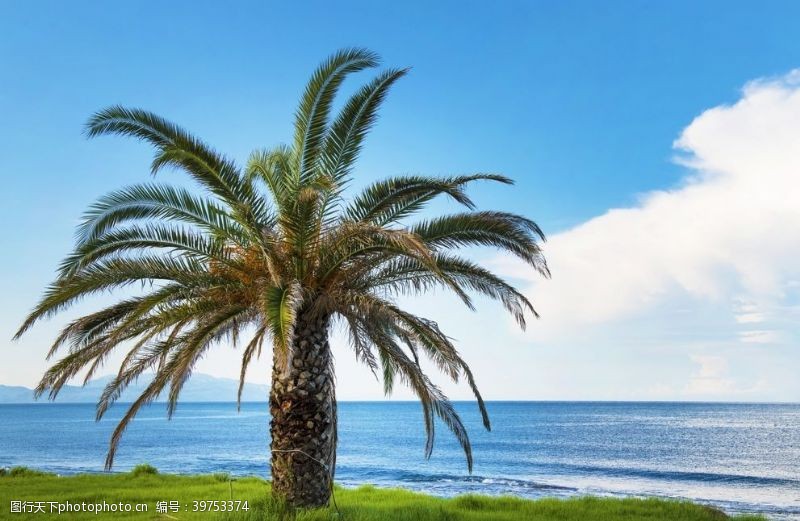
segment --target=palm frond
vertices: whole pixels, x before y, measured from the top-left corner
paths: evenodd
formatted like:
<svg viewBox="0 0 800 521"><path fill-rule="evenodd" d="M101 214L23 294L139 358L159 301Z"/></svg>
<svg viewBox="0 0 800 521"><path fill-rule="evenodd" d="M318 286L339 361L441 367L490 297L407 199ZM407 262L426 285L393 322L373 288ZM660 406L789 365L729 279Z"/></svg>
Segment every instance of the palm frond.
<svg viewBox="0 0 800 521"><path fill-rule="evenodd" d="M257 357L261 354L261 349L266 333L266 328L262 325L256 332L251 340L245 348L243 353L239 384L237 392L237 410L241 410L241 399L244 387L246 373L249 365L254 355Z"/></svg>
<svg viewBox="0 0 800 521"><path fill-rule="evenodd" d="M377 119L377 111L392 85L405 75L409 69L391 69L381 73L375 78L356 92L347 102L327 131L319 160L319 171L330 179L331 188L326 193L320 207L320 220L327 224L333 220L334 202L340 198L348 177L361 149L364 139Z"/></svg>
<svg viewBox="0 0 800 521"><path fill-rule="evenodd" d="M185 334L185 338L179 342L184 346L174 354L172 367L170 369L170 389L168 397L168 417L171 418L177 406L181 389L190 376L196 363L212 345L227 336L237 336L237 330L243 323L240 319L248 310L246 306L240 305L222 309L212 315L207 317L191 331Z"/></svg>
<svg viewBox="0 0 800 521"><path fill-rule="evenodd" d="M528 312L538 318L538 314L528 298L503 279L475 263L457 256L437 253L432 257L439 271L432 272L427 265L408 258L398 259L384 264L380 269L366 273L363 280L350 280L353 287L381 289L398 294L418 295L440 286L449 289L455 284L464 292L473 291L491 299L500 301L504 307L515 319L523 330L526 326L525 312Z"/></svg>
<svg viewBox="0 0 800 521"><path fill-rule="evenodd" d="M183 255L201 262L215 261L224 264L231 264L232 262L224 243L187 228L154 224L147 224L143 226L131 226L126 228L113 230L79 245L74 252L63 261L59 269L59 276L63 278L74 274L94 262L107 258L113 258L127 252L164 250L171 255Z"/></svg>
<svg viewBox="0 0 800 521"><path fill-rule="evenodd" d="M378 65L378 58L376 54L364 49L346 49L336 53L323 62L313 74L302 97L296 116L295 126L294 149L296 156L296 189L307 185L317 173L315 169L327 128L330 109L334 98L342 82L348 74Z"/></svg>
<svg viewBox="0 0 800 521"><path fill-rule="evenodd" d="M338 184L346 177L358 156L364 139L377 119L377 111L392 85L406 75L409 69L387 69L356 92L347 102L342 110L332 124L325 138L324 154L321 159L321 170L327 173Z"/></svg>
<svg viewBox="0 0 800 521"><path fill-rule="evenodd" d="M77 230L78 244L93 240L117 225L129 221L152 219L162 222L173 222L195 226L217 238L246 245L247 236L244 230L228 212L228 210L208 199L195 196L187 190L166 185L140 184L113 192L101 198L89 208Z"/></svg>
<svg viewBox="0 0 800 521"><path fill-rule="evenodd" d="M345 216L349 219L357 221L368 221L380 225L387 225L398 221L418 211L438 195L447 195L457 202L471 209L475 208L474 204L464 191L465 185L478 180L487 180L508 184L512 183L510 179L496 174L475 174L471 175L439 178L435 177L409 176L396 177L376 182L364 189L345 210Z"/></svg>
<svg viewBox="0 0 800 521"><path fill-rule="evenodd" d="M416 234L430 247L435 250L460 248L466 246L487 246L507 251L515 255L537 270L544 276L549 277L549 271L540 246L537 241L545 239L544 234L534 221L512 213L491 211L481 211L444 216L419 223L411 227L411 231Z"/></svg>
<svg viewBox="0 0 800 521"><path fill-rule="evenodd" d="M471 474L473 467L472 449L467 432L459 416L446 396L437 386L432 383L422 371L419 365L410 360L407 356L391 338L384 335L373 339L376 345L384 355L386 361L392 365L393 374L400 377L406 385L412 389L418 397L423 408L423 416L427 438L425 446L425 455L427 459L432 455L435 437L435 426L434 415L439 417L453 434L461 446L466 458L468 470Z"/></svg>
<svg viewBox="0 0 800 521"><path fill-rule="evenodd" d="M251 181L257 179L261 180L268 189L271 197L281 214L287 212L290 204L289 198L292 185L292 150L286 146L279 146L273 149L264 149L253 152L248 160L245 170L245 177Z"/></svg>
<svg viewBox="0 0 800 521"><path fill-rule="evenodd" d="M49 317L66 308L80 299L105 290L122 288L138 282L153 283L158 281L195 283L202 278L209 284L227 282L218 276L212 275L197 260L185 257L177 258L163 256L145 255L134 259L117 258L93 263L70 277L57 279L46 291L43 298L26 319L14 337L19 337L40 319Z"/></svg>
<svg viewBox="0 0 800 521"><path fill-rule="evenodd" d="M159 150L152 166L153 174L163 166L170 165L181 167L202 185L234 207L248 202L252 194L248 193L247 187L234 164L212 150L199 140L183 129L159 116L141 109L112 106L94 114L86 124L86 133L91 137L106 134L115 134L134 137L149 142Z"/></svg>
<svg viewBox="0 0 800 521"><path fill-rule="evenodd" d="M292 350L291 343L298 311L302 301L301 287L297 282L293 281L284 286L276 286L269 288L265 291L262 305L263 309L265 325L269 330L274 342L275 354L281 367L287 367L291 360Z"/></svg>

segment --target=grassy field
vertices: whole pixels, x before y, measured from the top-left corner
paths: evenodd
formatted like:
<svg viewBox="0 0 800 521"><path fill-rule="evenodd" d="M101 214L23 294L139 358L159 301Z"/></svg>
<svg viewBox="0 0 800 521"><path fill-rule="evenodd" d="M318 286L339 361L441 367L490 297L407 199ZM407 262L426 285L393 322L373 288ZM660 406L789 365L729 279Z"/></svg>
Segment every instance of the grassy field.
<svg viewBox="0 0 800 521"><path fill-rule="evenodd" d="M336 488L335 499L339 507L291 515L268 498L269 483L258 478L239 478L231 481L227 475L178 476L157 474L153 467L141 466L130 473L106 475L82 475L63 477L22 469L13 469L0 474L0 519L21 520L61 519L68 520L130 519L143 520L214 520L229 521L294 519L306 521L319 520L376 521L380 520L423 521L495 520L500 521L584 521L591 520L614 521L666 520L673 521L719 521L731 518L714 509L685 502L656 500L592 498L527 500L509 497L496 498L470 495L449 499L442 499L398 489L382 489L366 486L355 489ZM51 501L62 503L102 503L145 504L149 511L137 513L49 513ZM195 507L215 508L214 502L195 505L194 501L217 501L220 509L231 500L248 502L249 510L235 513L195 512ZM43 502L45 513L11 513L11 501ZM156 513L157 502L171 502L177 511L170 509L165 513ZM737 521L752 521L765 519L757 516L738 516Z"/></svg>

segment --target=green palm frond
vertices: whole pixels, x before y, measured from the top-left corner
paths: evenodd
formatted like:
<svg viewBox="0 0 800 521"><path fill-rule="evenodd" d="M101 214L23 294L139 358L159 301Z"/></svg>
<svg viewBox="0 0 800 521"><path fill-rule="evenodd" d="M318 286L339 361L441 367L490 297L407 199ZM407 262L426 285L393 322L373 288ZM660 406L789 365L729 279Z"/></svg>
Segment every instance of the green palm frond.
<svg viewBox="0 0 800 521"><path fill-rule="evenodd" d="M245 170L245 177L251 181L258 179L263 182L268 189L271 197L279 211L279 215L287 213L291 203L289 199L291 186L292 162L293 152L288 146L279 146L273 149L264 149L253 152L248 160Z"/></svg>
<svg viewBox="0 0 800 521"><path fill-rule="evenodd" d="M131 351L122 365L116 377L108 383L101 394L96 410L96 419L101 419L107 411L116 401L130 384L165 360L182 346L180 342L180 336L186 324L180 321L164 339L157 342L137 344ZM165 363L155 374L163 374L166 367Z"/></svg>
<svg viewBox="0 0 800 521"><path fill-rule="evenodd" d="M115 428L110 439L108 452L106 458L105 465L106 471L112 468L116 451L126 428L142 407L154 401L162 392L169 381L170 373L169 373L173 366L172 361L158 372L150 383L135 401L131 405ZM98 419L103 415L98 411Z"/></svg>
<svg viewBox="0 0 800 521"><path fill-rule="evenodd" d="M296 179L297 189L308 184L316 174L315 169L327 129L330 110L334 98L346 75L378 65L378 55L363 49L347 49L336 53L320 65L311 78L302 97L296 115L294 143Z"/></svg>
<svg viewBox="0 0 800 521"><path fill-rule="evenodd" d="M63 261L59 270L61 276L69 276L92 263L107 258L111 258L127 252L148 251L163 249L173 256L181 255L200 261L216 261L223 264L231 264L232 261L227 253L223 242L185 228L152 224L141 226L132 226L111 231L79 245L74 252Z"/></svg>
<svg viewBox="0 0 800 521"><path fill-rule="evenodd" d="M421 402L427 439L425 447L425 455L427 459L432 455L435 438L435 416L438 416L454 435L461 446L466 456L468 471L472 472L473 464L472 451L467 432L459 416L454 409L451 403L438 387L434 385L422 371L418 364L412 361L391 338L378 336L373 339L378 349L384 354L385 360L392 365L393 376L397 376L409 387L415 392Z"/></svg>
<svg viewBox="0 0 800 521"><path fill-rule="evenodd" d="M457 202L471 209L475 208L474 204L464 191L464 186L477 180L486 180L509 184L513 183L509 178L495 174L476 174L472 175L439 178L418 176L395 177L374 183L363 190L345 211L345 215L350 219L357 221L368 221L380 225L387 225L398 221L420 210L430 201L439 195L447 195Z"/></svg>
<svg viewBox="0 0 800 521"><path fill-rule="evenodd" d="M247 187L234 164L216 153L196 138L176 125L152 113L139 109L130 109L119 106L113 106L96 113L91 117L86 126L87 135L91 137L107 134L115 134L135 137L148 142L155 146L158 152L151 168L153 174L165 165L181 167L203 186L234 207L248 202L252 194L248 193Z"/></svg>
<svg viewBox="0 0 800 521"><path fill-rule="evenodd" d="M328 129L319 162L319 170L328 178L331 185L319 207L320 221L329 225L334 218L335 202L340 198L352 169L362 147L364 139L377 119L377 111L392 85L405 75L409 69L391 69L381 73L352 96Z"/></svg>
<svg viewBox="0 0 800 521"><path fill-rule="evenodd" d="M62 346L69 342L73 351L87 345L93 340L121 321L140 305L141 298L125 300L96 312L77 318L64 327L51 346L46 356L48 360L54 356Z"/></svg>
<svg viewBox="0 0 800 521"><path fill-rule="evenodd" d="M412 232L420 236L423 241L433 249L454 249L466 246L487 246L507 251L517 256L545 276L550 274L538 240L544 240L544 234L535 222L522 216L505 212L482 211L445 216L425 221L411 227Z"/></svg>
<svg viewBox="0 0 800 521"><path fill-rule="evenodd" d="M138 282L174 281L192 283L203 277L207 283L226 282L210 274L201 268L201 263L191 258L175 258L163 256L146 255L135 259L117 258L96 262L68 277L57 279L45 292L44 297L28 316L14 337L19 337L40 319L50 317L81 299L106 290L122 288Z"/></svg>
<svg viewBox="0 0 800 521"><path fill-rule="evenodd" d="M228 336L235 337L237 328L241 326L242 322L238 320L249 310L243 306L232 306L222 309L197 324L193 330L187 333L179 342L183 347L174 353L172 362L174 362L169 371L170 385L168 400L168 417L172 417L177 406L181 389L191 374L195 364L207 350L210 346Z"/></svg>
<svg viewBox="0 0 800 521"><path fill-rule="evenodd" d="M535 317L539 317L531 302L521 293L497 275L475 263L457 256L438 253L433 256L439 272L431 272L428 266L411 259L401 259L386 264L379 270L368 273L364 281L360 283L363 288L383 289L394 294L419 295L440 286L449 289L453 283L461 288L463 292L473 291L491 299L500 301L505 308L515 319L524 330L526 326L525 314L529 313ZM451 284L445 284L442 275L448 277Z"/></svg>
<svg viewBox="0 0 800 521"><path fill-rule="evenodd" d="M164 185L145 184L132 186L106 195L93 204L84 216L83 222L78 227L77 238L79 244L94 239L116 226L125 222L148 219L163 222L171 222L192 225L217 238L236 242L243 245L247 243L246 232L236 219L228 214L227 210L213 201L195 196L187 190Z"/></svg>
<svg viewBox="0 0 800 521"><path fill-rule="evenodd" d="M338 184L349 175L351 169L358 156L364 139L377 119L377 111L392 86L401 78L406 75L409 69L391 69L381 73L374 79L363 87L351 97L330 127L325 137L324 150L321 160L321 170L325 172Z"/></svg>
<svg viewBox="0 0 800 521"><path fill-rule="evenodd" d="M266 328L262 325L256 332L251 340L245 348L243 354L241 367L239 384L237 392L237 410L241 410L241 399L244 387L247 370L250 363L254 356L260 356L262 346L266 333Z"/></svg>
<svg viewBox="0 0 800 521"><path fill-rule="evenodd" d="M285 367L291 360L292 349L291 345L295 322L299 308L302 303L302 297L301 286L296 282L291 282L286 285L267 288L264 293L263 310L275 347L275 356L279 358L280 366Z"/></svg>

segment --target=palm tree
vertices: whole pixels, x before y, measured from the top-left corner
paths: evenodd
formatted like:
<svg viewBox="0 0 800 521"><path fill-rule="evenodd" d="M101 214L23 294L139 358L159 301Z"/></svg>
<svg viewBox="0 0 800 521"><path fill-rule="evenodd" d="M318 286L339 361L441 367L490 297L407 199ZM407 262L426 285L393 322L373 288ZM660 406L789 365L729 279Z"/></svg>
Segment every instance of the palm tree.
<svg viewBox="0 0 800 521"><path fill-rule="evenodd" d="M468 468L472 469L471 449L466 430L450 402L421 370L420 351L455 382L464 377L474 393L487 430L491 424L471 371L437 323L399 308L393 297L403 294L419 294L438 286L452 291L470 308L472 293L498 300L524 328L527 313L537 315L526 297L499 276L453 252L461 247L488 246L511 252L548 277L548 270L538 242L545 239L535 222L510 212L476 211L464 188L474 181L512 182L494 173L446 177L401 176L373 183L352 199L343 197L351 171L385 94L407 69L386 70L356 91L334 118L331 113L333 97L348 74L378 65L375 53L354 48L335 53L315 71L304 92L296 116L293 144L253 152L243 170L179 127L149 112L115 106L96 113L87 123L87 135L119 134L147 141L157 149L151 173L170 166L186 172L205 190L204 196L182 188L155 183L130 186L102 197L90 207L79 227L74 251L62 261L56 278L16 334L18 338L40 319L55 315L86 296L139 284L144 290L123 295L115 304L73 320L57 336L47 356L68 352L48 369L36 389L37 396L47 392L52 400L66 383L83 372L86 383L116 348L128 350L117 373L99 398L96 415L99 420L130 383L153 372L149 385L131 405L111 436L105 468L110 469L122 434L141 407L166 394L170 417L194 365L212 345L225 341L243 346L239 398L249 362L260 356L265 339L273 354L272 383L269 397L272 492L292 506L317 507L328 503L334 475L337 428L334 370L328 338L335 322L346 330L356 357L382 379L387 396L398 379L412 389L421 401L427 437L425 456L431 455L437 416L454 434L464 449ZM465 212L407 224L407 219L440 194L466 206Z"/></svg>

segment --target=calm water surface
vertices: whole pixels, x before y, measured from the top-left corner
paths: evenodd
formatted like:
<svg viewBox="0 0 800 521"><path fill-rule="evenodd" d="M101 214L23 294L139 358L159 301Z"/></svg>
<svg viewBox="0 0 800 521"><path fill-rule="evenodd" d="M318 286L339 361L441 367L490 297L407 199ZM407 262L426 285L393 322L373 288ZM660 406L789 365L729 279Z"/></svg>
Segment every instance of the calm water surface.
<svg viewBox="0 0 800 521"><path fill-rule="evenodd" d="M340 440L336 481L348 487L369 482L381 486L399 486L445 496L469 492L488 494L514 494L531 498L588 494L653 496L683 498L714 504L729 512L761 512L774 519L800 519L800 405L648 403L490 402L493 432L484 432L474 404L456 404L471 434L475 462L473 474L468 474L461 449L440 424L433 458L423 459L424 438L419 404L394 402L340 403ZM117 454L115 470L125 470L140 462L149 462L165 472L185 473L228 472L234 474L268 476L268 417L266 404L244 403L240 414L233 403L182 403L172 421L166 421L163 404L144 409L129 428ZM0 405L0 466L24 465L65 474L102 471L108 437L124 409L116 406L103 421L96 423L92 404L39 404L35 405Z"/></svg>

